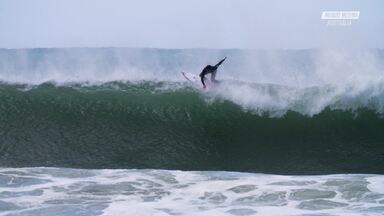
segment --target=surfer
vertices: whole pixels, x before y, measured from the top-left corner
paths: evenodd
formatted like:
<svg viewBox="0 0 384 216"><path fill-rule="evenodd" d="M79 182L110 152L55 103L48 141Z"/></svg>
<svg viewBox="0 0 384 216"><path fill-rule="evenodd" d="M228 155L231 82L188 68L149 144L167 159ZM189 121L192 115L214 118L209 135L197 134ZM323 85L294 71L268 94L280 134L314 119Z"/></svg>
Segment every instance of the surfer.
<svg viewBox="0 0 384 216"><path fill-rule="evenodd" d="M220 66L226 59L226 57L223 59L214 66L210 65L207 65L202 71L199 76L201 77L201 81L203 85L203 88L206 88L205 81L204 83L205 75L211 73L211 81L215 83L219 83L218 82L215 78L218 66Z"/></svg>

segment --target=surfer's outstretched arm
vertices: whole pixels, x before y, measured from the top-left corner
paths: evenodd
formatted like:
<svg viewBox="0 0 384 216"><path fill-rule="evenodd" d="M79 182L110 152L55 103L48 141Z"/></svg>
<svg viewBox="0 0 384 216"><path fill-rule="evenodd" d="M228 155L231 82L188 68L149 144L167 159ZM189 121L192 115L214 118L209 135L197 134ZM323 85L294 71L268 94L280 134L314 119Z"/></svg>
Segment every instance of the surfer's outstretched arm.
<svg viewBox="0 0 384 216"><path fill-rule="evenodd" d="M220 62L215 65L215 67L217 67L221 65L226 59L226 56L225 58L220 61Z"/></svg>

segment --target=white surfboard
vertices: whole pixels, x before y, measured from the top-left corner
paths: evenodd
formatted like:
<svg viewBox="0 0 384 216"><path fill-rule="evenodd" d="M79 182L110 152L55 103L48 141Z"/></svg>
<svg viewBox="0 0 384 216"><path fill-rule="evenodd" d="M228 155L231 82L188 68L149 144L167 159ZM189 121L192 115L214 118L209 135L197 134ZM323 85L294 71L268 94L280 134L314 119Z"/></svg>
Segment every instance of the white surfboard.
<svg viewBox="0 0 384 216"><path fill-rule="evenodd" d="M199 87L203 88L203 84L202 84L200 76L198 75L186 72L181 72L184 77L189 81L191 82L198 87ZM207 87L212 86L212 84L210 80L206 79L205 78L205 83Z"/></svg>
<svg viewBox="0 0 384 216"><path fill-rule="evenodd" d="M200 77L197 75L191 73L185 72L181 72L184 77L188 80L194 83L202 82L200 80Z"/></svg>

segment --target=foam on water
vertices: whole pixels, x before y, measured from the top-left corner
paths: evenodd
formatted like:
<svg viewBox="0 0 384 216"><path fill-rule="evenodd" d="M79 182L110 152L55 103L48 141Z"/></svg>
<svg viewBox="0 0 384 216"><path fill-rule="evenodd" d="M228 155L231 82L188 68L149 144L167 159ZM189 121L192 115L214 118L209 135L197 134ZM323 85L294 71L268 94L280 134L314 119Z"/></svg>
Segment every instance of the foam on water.
<svg viewBox="0 0 384 216"><path fill-rule="evenodd" d="M283 116L289 110L294 111L305 115L312 116L321 112L328 107L332 109L345 110L355 110L366 107L373 109L380 113L384 113L384 103L382 99L384 94L383 83L381 80L369 83L368 87L359 87L352 85L339 86L335 85L304 87L285 86L272 84L261 84L245 82L224 80L214 88L209 90L206 96L216 99L227 100L239 105L243 108L254 112L258 114L262 114L267 113L275 117Z"/></svg>
<svg viewBox="0 0 384 216"><path fill-rule="evenodd" d="M381 215L384 210L384 177L380 175L359 175L355 174L343 175L297 176L286 176L244 173L201 171L134 170L96 170L57 168L0 168L0 215L255 215Z"/></svg>

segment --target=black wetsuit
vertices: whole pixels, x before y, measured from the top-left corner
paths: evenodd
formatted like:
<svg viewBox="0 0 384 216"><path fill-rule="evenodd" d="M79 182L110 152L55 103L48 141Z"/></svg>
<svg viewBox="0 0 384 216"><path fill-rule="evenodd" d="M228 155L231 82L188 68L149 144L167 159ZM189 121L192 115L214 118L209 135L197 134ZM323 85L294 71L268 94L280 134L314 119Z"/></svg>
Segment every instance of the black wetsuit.
<svg viewBox="0 0 384 216"><path fill-rule="evenodd" d="M205 89L205 85L206 86L204 81L205 77L205 75L209 74L210 72L211 74L211 81L216 83L219 81L215 80L215 78L216 74L218 66L219 66L225 61L226 57L223 59L218 63L214 66L210 65L207 65L202 71L199 76L201 77L201 81Z"/></svg>

